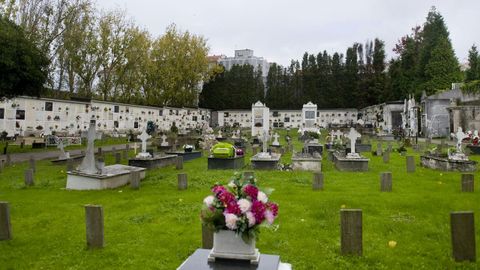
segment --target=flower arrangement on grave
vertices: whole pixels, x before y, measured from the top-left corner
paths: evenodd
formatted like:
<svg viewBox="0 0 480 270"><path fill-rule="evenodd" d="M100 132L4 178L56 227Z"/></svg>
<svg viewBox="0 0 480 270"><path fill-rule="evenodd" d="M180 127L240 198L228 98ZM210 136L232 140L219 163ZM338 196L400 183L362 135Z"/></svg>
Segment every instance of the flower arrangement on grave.
<svg viewBox="0 0 480 270"><path fill-rule="evenodd" d="M201 212L201 218L204 225L217 232L221 230L228 230L233 231L243 239L247 243L253 239L257 239L260 231L261 226L273 224L278 215L278 206L276 203L269 201L268 194L273 190L268 190L262 191L257 187L255 178L244 179L242 174L235 174L230 183L226 186L218 184L214 185L211 190L213 194L206 197L203 201L204 205Z"/></svg>

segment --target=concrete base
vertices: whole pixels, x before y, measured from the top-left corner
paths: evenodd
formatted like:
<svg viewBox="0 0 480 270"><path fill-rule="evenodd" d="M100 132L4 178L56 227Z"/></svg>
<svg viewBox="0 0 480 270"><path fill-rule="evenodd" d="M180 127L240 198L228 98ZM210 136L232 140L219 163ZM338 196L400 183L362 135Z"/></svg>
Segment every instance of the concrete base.
<svg viewBox="0 0 480 270"><path fill-rule="evenodd" d="M356 144L355 147L357 153L367 152L371 152L372 151L372 147L371 144Z"/></svg>
<svg viewBox="0 0 480 270"><path fill-rule="evenodd" d="M130 175L132 171L140 171L140 179L145 178L145 170L147 169L136 167L117 164L104 167L103 174L87 174L77 171L67 172L67 182L66 189L75 190L95 190L110 189L122 186L128 184L130 180Z"/></svg>
<svg viewBox="0 0 480 270"><path fill-rule="evenodd" d="M182 156L184 162L187 161L199 158L202 156L202 152L200 151L195 151L189 152L180 151L176 152L168 152L165 154L171 155L175 155Z"/></svg>
<svg viewBox="0 0 480 270"><path fill-rule="evenodd" d="M293 170L313 171L316 171L320 172L321 170L321 158L302 158L292 157L292 166Z"/></svg>
<svg viewBox="0 0 480 270"><path fill-rule="evenodd" d="M175 165L177 155L167 155L165 156L157 156L149 158L137 158L129 159L128 164L130 166L140 167L148 169L161 168L172 165Z"/></svg>
<svg viewBox="0 0 480 270"><path fill-rule="evenodd" d="M262 158L258 157L260 153L251 158L251 162L253 169L264 170L274 170L278 168L279 161L281 156L280 154L272 153L270 159Z"/></svg>
<svg viewBox="0 0 480 270"><path fill-rule="evenodd" d="M218 169L223 170L232 169L236 170L237 169L242 169L244 166L244 156L238 156L240 157L228 158L221 158L209 157L208 160L208 168L209 170Z"/></svg>
<svg viewBox="0 0 480 270"><path fill-rule="evenodd" d="M334 159L335 167L340 171L368 171L368 165L369 159L361 157L362 158L347 158L342 154L341 154L337 152L332 155L334 155Z"/></svg>
<svg viewBox="0 0 480 270"><path fill-rule="evenodd" d="M446 158L437 157L431 156L421 156L420 158L422 166L428 168L444 171L453 171L468 172L472 172L476 171L477 162L468 160L469 161L454 160L450 160Z"/></svg>

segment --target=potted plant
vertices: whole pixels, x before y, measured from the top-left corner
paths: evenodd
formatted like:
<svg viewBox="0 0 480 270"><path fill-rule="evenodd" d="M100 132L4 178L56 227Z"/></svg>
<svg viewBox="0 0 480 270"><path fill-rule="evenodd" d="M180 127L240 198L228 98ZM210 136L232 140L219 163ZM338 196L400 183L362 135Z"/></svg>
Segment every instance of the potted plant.
<svg viewBox="0 0 480 270"><path fill-rule="evenodd" d="M204 200L204 205L201 212L201 217L203 224L214 231L214 241L212 250L209 256L210 262L217 258L238 259L249 260L253 263L258 263L260 254L255 246L261 224L271 225L274 221L278 214L278 205L272 202L270 202L266 192L262 192L256 185L256 179L252 177L245 179L242 174L236 174L229 184L225 186L217 184L212 188L213 195L207 196Z"/></svg>

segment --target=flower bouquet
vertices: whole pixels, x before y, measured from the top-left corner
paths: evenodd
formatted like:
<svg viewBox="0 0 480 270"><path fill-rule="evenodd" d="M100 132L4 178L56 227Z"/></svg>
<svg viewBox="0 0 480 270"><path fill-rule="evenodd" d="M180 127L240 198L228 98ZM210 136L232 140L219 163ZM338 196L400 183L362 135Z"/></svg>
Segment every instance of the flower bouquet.
<svg viewBox="0 0 480 270"><path fill-rule="evenodd" d="M278 215L278 205L269 201L268 197L269 191L264 192L258 189L255 178L244 179L243 174L236 174L228 185L224 186L217 183L212 189L213 195L207 196L204 200L204 205L201 212L201 218L204 225L215 231L214 236L214 243L212 251L209 257L209 261L217 257L221 258L242 259L251 260L252 263L258 263L259 255L258 251L255 247L255 241L258 237L260 226L267 226L272 224Z"/></svg>

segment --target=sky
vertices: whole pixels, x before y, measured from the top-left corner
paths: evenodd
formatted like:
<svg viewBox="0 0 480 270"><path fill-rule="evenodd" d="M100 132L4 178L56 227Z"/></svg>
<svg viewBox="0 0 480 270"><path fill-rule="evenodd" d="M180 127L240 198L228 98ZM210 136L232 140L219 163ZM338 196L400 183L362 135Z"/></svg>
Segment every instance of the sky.
<svg viewBox="0 0 480 270"><path fill-rule="evenodd" d="M234 50L247 48L254 50L254 55L263 57L268 61L288 65L291 59L301 59L305 51L316 54L325 50L330 53L337 52L345 54L346 49L355 42L363 43L378 38L384 41L388 58L395 57L394 46L401 37L411 33L411 27L423 24L430 8L434 5L445 19L454 50L461 63L467 63L468 51L474 43L480 46L480 0L474 0L349 0L318 1L312 0L245 0L241 1L223 0L97 0L99 9L109 10L117 8L124 9L129 17L138 25L146 29L154 36L162 35L168 25L175 23L181 30L204 36L207 40L211 55L219 55L234 56Z"/></svg>

